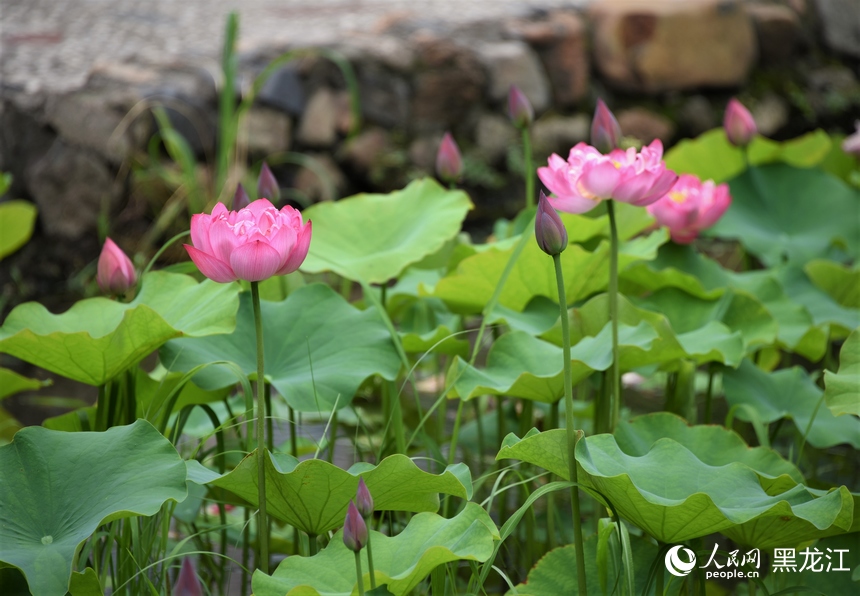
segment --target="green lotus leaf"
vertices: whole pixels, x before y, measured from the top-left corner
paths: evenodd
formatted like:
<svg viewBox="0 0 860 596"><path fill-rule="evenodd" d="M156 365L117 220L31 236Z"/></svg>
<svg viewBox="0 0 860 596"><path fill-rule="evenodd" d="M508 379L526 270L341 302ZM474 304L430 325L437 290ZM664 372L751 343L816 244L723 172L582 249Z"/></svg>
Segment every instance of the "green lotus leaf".
<svg viewBox="0 0 860 596"><path fill-rule="evenodd" d="M186 495L186 466L171 443L147 422L139 420L132 425L112 428L102 433L64 433L37 427L24 428L16 434L12 443L0 448L0 556L4 562L18 567L28 579L31 593L46 596L63 596L69 588L73 560L78 547L101 523L134 515L154 515L167 500L182 501Z"/></svg>
<svg viewBox="0 0 860 596"><path fill-rule="evenodd" d="M462 334L454 335L461 327L459 317L448 311L443 302L437 298L421 297L408 300L401 300L394 317L399 324L399 334L405 351L411 353L423 353L431 350L435 353L451 354L464 356L469 351L469 343Z"/></svg>
<svg viewBox="0 0 860 596"><path fill-rule="evenodd" d="M460 262L455 272L443 278L434 286L433 295L445 301L454 312L465 314L479 313L491 298L514 249L510 247L506 249L490 249L473 255ZM499 305L515 311L522 311L535 298L541 296L557 302L558 293L553 260L540 250L536 242L530 241L525 247L512 269L499 298ZM609 276L609 242L601 241L592 251L572 242L560 256L565 282L567 304L572 304L607 288ZM666 230L660 230L649 235L624 242L620 245L619 267L623 268L639 260L654 258L658 247L667 241Z"/></svg>
<svg viewBox="0 0 860 596"><path fill-rule="evenodd" d="M50 381L42 381L35 379L25 377L11 370L0 367L0 400L6 397L25 391L30 391L39 389L50 384Z"/></svg>
<svg viewBox="0 0 860 596"><path fill-rule="evenodd" d="M98 576L93 568L87 567L82 573L74 572L72 574L69 589L70 596L103 596L104 592L102 589Z"/></svg>
<svg viewBox="0 0 860 596"><path fill-rule="evenodd" d="M638 295L669 287L681 289L693 296L704 299L715 299L723 294L732 281L730 272L724 269L716 262L706 257L690 246L668 243L660 247L654 260L640 262L628 267L620 272L619 286L624 294L631 295Z"/></svg>
<svg viewBox="0 0 860 596"><path fill-rule="evenodd" d="M808 428L807 441L815 447L824 448L845 443L852 445L856 449L860 449L860 419L853 416L836 416L822 404L822 390L815 385L804 370L798 367L767 373L746 359L737 370L725 370L723 382L726 399L731 406L743 404L754 409L763 423L767 424L783 418L791 418L801 435L806 434ZM738 418L749 420L742 408L737 411Z"/></svg>
<svg viewBox="0 0 860 596"><path fill-rule="evenodd" d="M853 331L843 345L840 351L840 362L838 372L825 371L825 386L824 399L826 404L832 413L837 416L848 415L860 416L860 328Z"/></svg>
<svg viewBox="0 0 860 596"><path fill-rule="evenodd" d="M32 235L37 215L37 207L31 202L20 200L12 200L0 204L0 260L13 253L26 243Z"/></svg>
<svg viewBox="0 0 860 596"><path fill-rule="evenodd" d="M681 141L666 153L665 160L668 167L678 173L690 173L696 175L703 180L711 179L717 182L724 182L742 173L746 167L743 151L729 143L722 127L705 132L695 139ZM827 157L833 145L829 136L821 129L782 143L759 136L754 137L748 149L748 159L751 164L758 165L777 162L781 162L799 167L811 167L819 163Z"/></svg>
<svg viewBox="0 0 860 596"><path fill-rule="evenodd" d="M188 381L181 387L171 410L167 411L168 399L178 387L184 375L180 373L168 373L163 368L153 373L147 373L143 371L136 371L135 380L135 399L138 416L158 425L164 416L170 416L175 413L190 405L207 404L223 400L229 393L229 388L224 388L208 391L200 388L192 382Z"/></svg>
<svg viewBox="0 0 860 596"><path fill-rule="evenodd" d="M290 455L274 453L266 462L266 495L269 515L309 533L318 535L342 526L350 500L355 498L359 477L363 477L373 497L375 509L381 511L391 510L416 512L435 511L439 508L439 492L467 499L471 498L472 487L469 469L461 463L448 466L442 474L436 475L423 471L410 459L403 455L393 455L383 459L377 467L367 463L357 463L347 471L325 461L313 459L300 462ZM245 457L235 470L208 483L228 490L255 506L258 502L257 489L257 451Z"/></svg>
<svg viewBox="0 0 860 596"><path fill-rule="evenodd" d="M475 503L467 503L465 509L450 520L431 513L421 513L413 517L401 533L391 538L375 531L369 531L377 586L385 586L390 593L396 596L408 594L438 566L453 561L469 561L484 562L493 555L494 540L499 540L498 531L487 513ZM313 557L287 557L270 576L258 571L254 573L252 580L253 593L257 596L350 596L358 593L354 553L345 547L341 529L333 537L326 548ZM366 558L362 552L364 585L369 586L369 573Z"/></svg>
<svg viewBox="0 0 860 596"><path fill-rule="evenodd" d="M197 283L192 277L164 272L152 272L143 277L140 293L128 304L102 298L92 298L79 301L71 309L60 315L53 315L41 305L33 302L20 305L10 313L0 330L0 352L4 352L68 378L92 385L101 385L141 360L170 339L184 336L197 337L228 333L233 330L238 302L238 284Z"/></svg>
<svg viewBox="0 0 860 596"><path fill-rule="evenodd" d="M811 315L816 326L823 327L829 326L831 338L846 337L850 331L860 325L860 309L843 306L827 293L814 285L804 271L798 267L786 266L774 270L773 274L783 288L786 294L792 301L805 307Z"/></svg>
<svg viewBox="0 0 860 596"><path fill-rule="evenodd" d="M348 406L361 383L369 376L378 374L392 381L401 366L389 333L375 309L360 312L325 284L311 284L295 290L284 302L261 302L264 331L265 372L267 378L294 409L304 412L330 411L335 405L339 408ZM222 360L234 361L247 375L256 375L256 339L251 298L246 292L242 296L234 333L202 339L185 338L168 342L160 351L160 360L168 370L186 372L199 365ZM235 374L225 367L216 365L203 369L192 378L204 390L212 390L236 384Z"/></svg>
<svg viewBox="0 0 860 596"><path fill-rule="evenodd" d="M849 530L852 526L854 503L850 493L844 486L825 494L796 483L786 474L773 478L774 471L789 470L785 465L760 471L750 466L764 467L771 458L751 457L742 442L732 452L718 454L704 441L710 438L707 432L700 434L695 426L681 442L672 437L658 438L642 456L628 454L611 434L594 435L578 441L576 451L580 483L599 499L612 504L622 516L662 542L679 542L721 531L748 546L771 548L780 544L783 537L813 539ZM527 435L522 441L509 435L496 459L516 459L541 466L567 480L567 447L565 431L558 430ZM711 465L699 457L700 452L709 460L721 465Z"/></svg>
<svg viewBox="0 0 860 596"><path fill-rule="evenodd" d="M519 595L578 595L578 586L575 545L571 544L553 550L544 555L530 571L526 582L517 586ZM584 540L583 548L586 564L586 583L589 594L600 594L625 593L623 586L627 585L626 573L615 556L607 557L606 586L602 586L600 579L600 571L597 564L598 536L594 534ZM656 587L653 581L649 590L645 592L652 563L658 555L659 550L656 544L642 537L631 536L630 541L634 575L634 595L651 595L656 593ZM617 532L613 531L609 541L609 547L612 552L621 553ZM668 586L668 594L676 594L678 590Z"/></svg>
<svg viewBox="0 0 860 596"><path fill-rule="evenodd" d="M503 306L497 306L487 321L488 324L505 324L512 329L526 332L533 335L539 335L548 331L559 321L559 308L557 303L543 296L538 296L529 302L523 311L516 311Z"/></svg>
<svg viewBox="0 0 860 596"><path fill-rule="evenodd" d="M770 345L776 338L778 326L776 321L762 304L753 296L739 291L729 290L716 300L706 300L689 295L677 288L665 288L635 302L641 307L664 314L669 320L675 333L679 334L679 338L686 334L701 332L708 329L712 323L719 322L730 331L738 333L743 341L743 348L747 350L752 346ZM736 359L734 364L739 364L740 358ZM711 341L717 339L711 334Z"/></svg>
<svg viewBox="0 0 860 596"><path fill-rule="evenodd" d="M806 264L804 271L815 286L823 290L842 307L854 309L860 309L860 266L848 267L832 261L824 260L815 260Z"/></svg>
<svg viewBox="0 0 860 596"><path fill-rule="evenodd" d="M801 265L813 259L827 256L834 244L839 243L851 255L856 257L860 248L860 191L851 188L838 179L816 169L798 169L781 163L750 168L730 182L732 204L717 224L708 233L712 235L739 240L753 254L769 266L780 265L784 260Z"/></svg>
<svg viewBox="0 0 860 596"><path fill-rule="evenodd" d="M406 267L434 253L460 232L462 222L472 205L467 195L462 191L447 190L431 179L427 178L411 182L406 188L387 194L361 194L334 202L319 203L304 211L305 219L313 220L313 238L308 255L301 268L305 272L314 273L332 271L348 279L370 283L383 283L400 275Z"/></svg>

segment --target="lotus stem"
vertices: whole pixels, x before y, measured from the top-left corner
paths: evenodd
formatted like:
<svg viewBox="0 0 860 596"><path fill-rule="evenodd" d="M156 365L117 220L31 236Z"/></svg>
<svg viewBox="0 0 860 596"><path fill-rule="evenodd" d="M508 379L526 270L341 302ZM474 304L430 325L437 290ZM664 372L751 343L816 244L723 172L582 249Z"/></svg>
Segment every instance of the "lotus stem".
<svg viewBox="0 0 860 596"><path fill-rule="evenodd" d="M535 204L535 194L534 190L535 182L535 169L532 164L532 150L529 127L525 125L522 129L522 137L524 158L525 178L525 204L526 208L532 208Z"/></svg>
<svg viewBox="0 0 860 596"><path fill-rule="evenodd" d="M375 570L373 560L371 543L372 539L371 533L368 527L368 541L366 549L367 551L368 566L370 581L371 590L376 589Z"/></svg>
<svg viewBox="0 0 860 596"><path fill-rule="evenodd" d="M251 289L256 332L257 364L257 378L256 383L257 405L256 429L258 481L259 516L257 525L260 559L257 565L264 573L268 573L268 522L266 502L265 462L268 455L265 420L266 422L266 410L264 364L264 351L262 317L260 303L258 282L251 282Z"/></svg>
<svg viewBox="0 0 860 596"><path fill-rule="evenodd" d="M570 351L570 333L565 289L561 264L560 254L553 255L558 291L560 315L562 329L563 349L565 415L568 449L567 453L570 481L578 484L578 474L575 456L576 434L573 410L572 379ZM578 587L578 595L587 596L587 591L582 529L580 510L579 490L578 485L571 487L571 503L576 559Z"/></svg>
<svg viewBox="0 0 860 596"><path fill-rule="evenodd" d="M355 557L356 571L357 580L359 595L364 596L365 592L364 588L361 561L360 554L360 550L354 552Z"/></svg>
<svg viewBox="0 0 860 596"><path fill-rule="evenodd" d="M620 414L621 399L620 366L618 332L618 261L619 245L616 219L613 200L606 201L610 227L610 253L609 306L609 314L611 322L612 348L612 359L611 376L612 390L610 396L611 403L610 414L607 428L598 430L611 433L618 421Z"/></svg>

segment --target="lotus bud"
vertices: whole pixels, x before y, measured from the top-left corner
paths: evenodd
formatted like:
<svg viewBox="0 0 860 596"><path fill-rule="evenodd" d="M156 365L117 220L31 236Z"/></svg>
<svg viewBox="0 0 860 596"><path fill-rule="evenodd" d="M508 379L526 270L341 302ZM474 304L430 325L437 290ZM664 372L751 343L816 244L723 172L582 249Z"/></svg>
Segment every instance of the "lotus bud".
<svg viewBox="0 0 860 596"><path fill-rule="evenodd" d="M279 185L267 163L263 162L258 180L257 191L257 199L266 198L277 204L280 199L280 189Z"/></svg>
<svg viewBox="0 0 860 596"><path fill-rule="evenodd" d="M462 174L463 167L462 158L459 149L450 132L446 132L439 147L436 158L436 167L437 175L445 182L450 184L455 183L459 180Z"/></svg>
<svg viewBox="0 0 860 596"><path fill-rule="evenodd" d="M539 199L535 222L535 233L538 245L544 252L551 256L558 255L566 249L568 244L568 235L565 227L560 217L547 198L545 194L541 191Z"/></svg>
<svg viewBox="0 0 860 596"><path fill-rule="evenodd" d="M757 132L757 126L751 114L747 108L736 99L732 98L727 105L724 116L724 129L729 140L734 146L742 147L747 146Z"/></svg>
<svg viewBox="0 0 860 596"><path fill-rule="evenodd" d="M195 567L191 558L184 557L181 568L172 592L173 596L203 596L203 589L200 581L197 575Z"/></svg>
<svg viewBox="0 0 860 596"><path fill-rule="evenodd" d="M237 187L233 200L232 207L233 210L236 211L240 210L246 207L250 204L250 200L248 195L241 183Z"/></svg>
<svg viewBox="0 0 860 596"><path fill-rule="evenodd" d="M860 159L860 121L856 121L855 124L856 131L851 135L845 138L842 143L842 150L846 153L850 154Z"/></svg>
<svg viewBox="0 0 860 596"><path fill-rule="evenodd" d="M363 478L360 478L357 491L357 495L355 500L356 506L363 518L368 519L374 513L374 502Z"/></svg>
<svg viewBox="0 0 860 596"><path fill-rule="evenodd" d="M598 99L592 124L591 131L591 145L595 147L600 153L606 154L617 148L622 135L619 123L613 114L602 100Z"/></svg>
<svg viewBox="0 0 860 596"><path fill-rule="evenodd" d="M346 547L354 552L358 552L366 546L368 539L368 532L366 524L354 502L350 501L343 529L343 540Z"/></svg>
<svg viewBox="0 0 860 596"><path fill-rule="evenodd" d="M534 111L530 102L524 93L515 85L511 85L508 97L508 113L511 120L517 128L524 128L530 126L534 119Z"/></svg>
<svg viewBox="0 0 860 596"><path fill-rule="evenodd" d="M137 279L133 264L126 254L109 238L107 238L99 257L97 268L97 282L103 292L115 295L120 295L125 293L136 284Z"/></svg>

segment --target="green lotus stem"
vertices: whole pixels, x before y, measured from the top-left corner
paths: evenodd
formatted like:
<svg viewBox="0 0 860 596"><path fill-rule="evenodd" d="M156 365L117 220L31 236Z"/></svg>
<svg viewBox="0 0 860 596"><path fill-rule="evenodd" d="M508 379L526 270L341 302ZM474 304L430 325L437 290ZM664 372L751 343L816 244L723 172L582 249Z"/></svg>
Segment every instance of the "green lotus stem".
<svg viewBox="0 0 860 596"><path fill-rule="evenodd" d="M550 492L547 496L547 528L548 550L553 550L557 545L555 526L555 517L556 501L555 492ZM555 429L559 427L559 400L551 403L548 428ZM552 475L551 476L550 481L552 481Z"/></svg>
<svg viewBox="0 0 860 596"><path fill-rule="evenodd" d="M328 463L333 463L334 459L335 444L336 440L338 419L337 411L336 409L332 412L330 424L331 428L328 452Z"/></svg>
<svg viewBox="0 0 860 596"><path fill-rule="evenodd" d="M618 261L619 245L617 227L613 200L606 201L610 227L610 243L611 241L609 292L609 313L611 321L612 339L612 350L613 360L611 377L612 389L610 400L611 406L608 427L600 430L612 433L619 418L622 395L621 394L619 349L618 334Z"/></svg>
<svg viewBox="0 0 860 596"><path fill-rule="evenodd" d="M453 465L455 456L463 410L465 402L461 397L456 416L452 436L448 459L448 465Z"/></svg>
<svg viewBox="0 0 860 596"><path fill-rule="evenodd" d="M560 254L553 255L558 291L560 315L562 329L563 349L565 414L568 449L567 453L570 481L578 484L578 474L575 456L576 438L575 424L573 412L572 377L570 351L570 332L566 298ZM579 490L577 485L571 488L571 503L578 581L578 595L587 596L586 577L580 509Z"/></svg>
<svg viewBox="0 0 860 596"><path fill-rule="evenodd" d="M526 208L530 208L534 207L535 201L535 194L534 190L535 182L535 169L532 164L532 149L528 125L521 129L522 137L524 157L525 177L525 204Z"/></svg>
<svg viewBox="0 0 860 596"><path fill-rule="evenodd" d="M309 556L313 556L317 554L318 550L317 535L312 533L308 533L308 550Z"/></svg>
<svg viewBox="0 0 860 596"><path fill-rule="evenodd" d="M368 527L368 542L366 547L367 553L369 575L370 577L370 584L371 590L376 589L375 570L373 560L371 542L372 544L372 538L370 529Z"/></svg>
<svg viewBox="0 0 860 596"><path fill-rule="evenodd" d="M472 400L473 408L475 416L477 429L478 457L478 471L484 469L482 464L483 460L485 443L484 440L484 430L480 405L480 399L479 397Z"/></svg>
<svg viewBox="0 0 860 596"><path fill-rule="evenodd" d="M290 435L290 440L291 456L298 458L298 450L297 431L296 414L292 407L288 405L288 412L289 420L288 420Z"/></svg>
<svg viewBox="0 0 860 596"><path fill-rule="evenodd" d="M360 551L355 551L354 555L355 555L356 572L357 580L359 595L364 596L365 592L364 588L363 579L362 568L361 564Z"/></svg>
<svg viewBox="0 0 860 596"><path fill-rule="evenodd" d="M251 289L256 332L257 364L257 378L256 382L257 402L256 432L257 452L259 516L257 525L260 559L258 566L264 573L268 573L268 521L266 503L265 461L268 456L265 433L266 409L265 391L263 331L258 282L251 282Z"/></svg>
<svg viewBox="0 0 860 596"><path fill-rule="evenodd" d="M708 369L708 382L706 394L704 416L703 424L710 424L712 416L712 403L714 380L716 373L716 367L714 363L710 363Z"/></svg>

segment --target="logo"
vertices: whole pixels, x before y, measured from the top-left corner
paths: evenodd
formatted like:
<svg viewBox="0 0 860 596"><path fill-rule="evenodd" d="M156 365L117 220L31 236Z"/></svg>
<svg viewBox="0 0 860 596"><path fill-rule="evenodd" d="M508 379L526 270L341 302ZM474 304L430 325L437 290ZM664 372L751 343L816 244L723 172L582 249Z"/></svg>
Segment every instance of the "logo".
<svg viewBox="0 0 860 596"><path fill-rule="evenodd" d="M665 558L665 566L669 572L676 576L681 577L687 576L694 568L696 564L696 560L695 553L682 545L676 545L667 552ZM679 551L683 551L688 562L683 560L679 555Z"/></svg>

